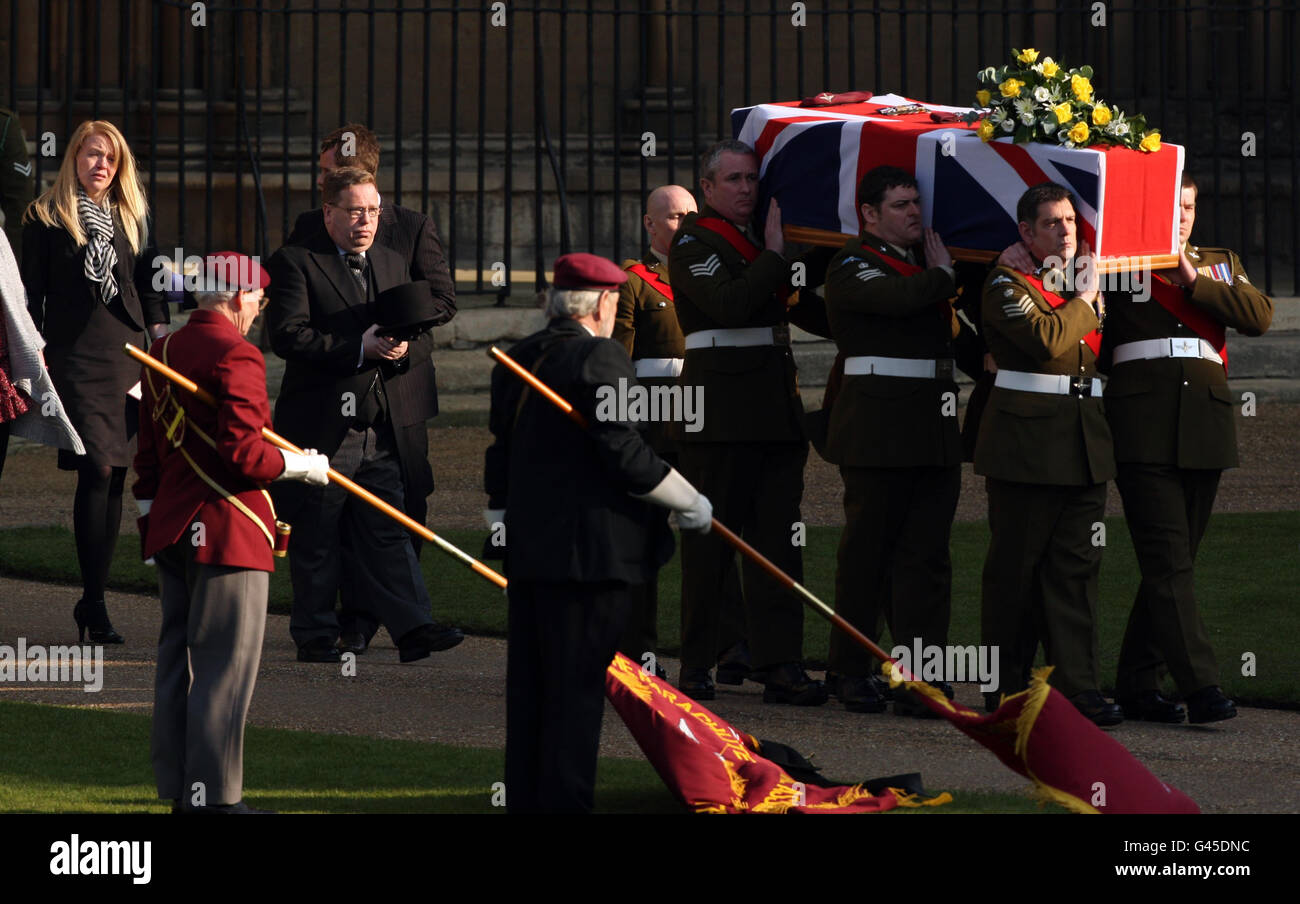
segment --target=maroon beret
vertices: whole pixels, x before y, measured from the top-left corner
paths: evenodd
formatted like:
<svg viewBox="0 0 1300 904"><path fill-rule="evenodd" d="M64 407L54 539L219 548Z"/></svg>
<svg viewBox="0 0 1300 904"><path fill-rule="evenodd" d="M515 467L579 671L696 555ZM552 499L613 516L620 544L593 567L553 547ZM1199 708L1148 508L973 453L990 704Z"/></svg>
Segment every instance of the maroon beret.
<svg viewBox="0 0 1300 904"><path fill-rule="evenodd" d="M261 266L258 258L248 256L232 251L223 251L207 255L204 262L204 271L199 291L217 292L250 291L266 288L270 282L269 276Z"/></svg>
<svg viewBox="0 0 1300 904"><path fill-rule="evenodd" d="M614 289L626 281L626 273L610 260L588 253L572 253L560 256L555 262L553 284L556 289Z"/></svg>

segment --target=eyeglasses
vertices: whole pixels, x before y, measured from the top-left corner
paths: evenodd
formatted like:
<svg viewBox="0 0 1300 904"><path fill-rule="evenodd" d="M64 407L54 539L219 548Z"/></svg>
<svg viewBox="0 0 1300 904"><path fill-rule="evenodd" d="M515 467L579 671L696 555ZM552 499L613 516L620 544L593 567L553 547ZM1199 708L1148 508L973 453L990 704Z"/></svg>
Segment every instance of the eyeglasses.
<svg viewBox="0 0 1300 904"><path fill-rule="evenodd" d="M326 206L342 211L353 221L357 221L362 219L373 220L377 220L382 212L383 207L355 207L343 208L326 202Z"/></svg>

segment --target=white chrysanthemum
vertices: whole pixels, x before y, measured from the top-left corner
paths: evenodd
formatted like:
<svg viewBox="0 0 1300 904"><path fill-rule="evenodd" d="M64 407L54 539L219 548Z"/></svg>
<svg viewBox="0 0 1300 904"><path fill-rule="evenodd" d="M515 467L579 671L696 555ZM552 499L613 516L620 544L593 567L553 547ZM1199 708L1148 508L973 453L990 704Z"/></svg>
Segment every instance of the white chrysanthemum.
<svg viewBox="0 0 1300 904"><path fill-rule="evenodd" d="M1127 136L1130 132L1130 128L1127 122L1120 121L1113 123L1113 130L1115 135L1121 137Z"/></svg>
<svg viewBox="0 0 1300 904"><path fill-rule="evenodd" d="M989 118L995 127L1000 125L1007 119L1007 113L1005 109L1001 107L998 107L994 109Z"/></svg>
<svg viewBox="0 0 1300 904"><path fill-rule="evenodd" d="M1032 99L1025 97L1021 97L1014 100L1014 105L1017 115L1023 116L1026 113L1032 113L1034 103Z"/></svg>

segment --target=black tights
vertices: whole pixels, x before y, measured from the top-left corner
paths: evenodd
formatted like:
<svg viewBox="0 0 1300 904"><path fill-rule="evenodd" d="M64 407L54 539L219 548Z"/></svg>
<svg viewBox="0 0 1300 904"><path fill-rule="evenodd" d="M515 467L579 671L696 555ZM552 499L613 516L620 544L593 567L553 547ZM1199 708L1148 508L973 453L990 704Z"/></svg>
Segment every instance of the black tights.
<svg viewBox="0 0 1300 904"><path fill-rule="evenodd" d="M78 559L82 576L84 597L89 602L103 599L110 565L120 529L123 491L127 468L87 463L78 470L78 478L74 501L74 530Z"/></svg>

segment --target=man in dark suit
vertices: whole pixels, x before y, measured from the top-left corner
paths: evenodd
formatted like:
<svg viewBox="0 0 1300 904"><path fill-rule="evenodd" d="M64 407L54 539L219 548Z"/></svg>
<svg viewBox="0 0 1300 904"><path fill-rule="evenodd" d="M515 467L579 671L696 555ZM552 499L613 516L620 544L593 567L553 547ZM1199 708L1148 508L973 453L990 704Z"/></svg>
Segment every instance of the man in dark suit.
<svg viewBox="0 0 1300 904"><path fill-rule="evenodd" d="M702 429L681 434L681 469L717 506L720 519L795 580L802 580L802 549L795 543L808 447L790 340L790 321L819 335L829 335L823 301L808 288L793 294L798 273L807 275L799 284L819 285L815 259L799 269L786 259L779 207L772 201L760 246L749 230L758 195L758 164L753 150L739 141L723 141L704 153L700 183L707 202L699 214L687 214L670 250L669 267L686 352L681 377L682 390L703 392ZM827 699L823 684L802 671L803 602L747 560L743 565L743 592L754 668L765 675L764 702L819 706ZM724 643L719 630L728 564L735 552L710 538L682 538L682 669L678 686L697 699L712 699L716 690L710 672ZM819 258L823 272L829 254Z"/></svg>
<svg viewBox="0 0 1300 904"><path fill-rule="evenodd" d="M142 369L143 400L134 490L140 509L142 553L157 560L161 590L162 624L159 637L151 750L160 798L173 800L173 809L211 813L259 813L242 801L244 722L254 688L261 652L277 518L264 485L272 481L297 480L324 487L330 462L322 454L283 452L262 437L261 428L270 425L264 359L244 337L256 318L268 277L255 261L230 251L207 257L202 289L195 293L199 306L184 327L153 345L150 353L215 396L219 406L211 407L182 392L147 367Z"/></svg>
<svg viewBox="0 0 1300 904"><path fill-rule="evenodd" d="M1077 242L1073 195L1063 186L1045 183L1026 190L1016 207L1020 234L1037 266L1031 274L998 265L985 283L982 311L984 336L997 367L995 383L983 415L975 452L975 472L986 477L991 538L982 577L982 632L984 644L999 647L1000 692L1010 694L1025 688L1040 634L1054 670L1050 681L1087 717L1102 727L1122 722L1121 708L1100 695L1097 627L1097 590L1102 548L1096 540L1096 526L1103 520L1107 481L1115 476L1115 464L1094 363L1100 346L1098 291L1067 278L1076 260L1089 257L1087 244Z"/></svg>
<svg viewBox="0 0 1300 904"><path fill-rule="evenodd" d="M888 621L895 645L946 645L951 603L950 533L960 489L961 440L957 421L954 364L979 371L978 340L953 310L957 289L951 257L936 232L924 230L924 263L914 251L923 238L919 191L914 177L898 167L878 167L865 174L857 194L865 228L831 260L826 281L826 309L844 365L844 379L829 416L826 457L838 464L845 484L845 528L839 549L836 582L836 610L875 641L881 616ZM882 689L872 676L874 659L841 631L831 635L828 683L850 712L882 712L886 706ZM895 712L920 716L932 711L901 693L895 696ZM959 337L976 352L955 363L954 339ZM946 680L936 684L952 697Z"/></svg>
<svg viewBox="0 0 1300 904"><path fill-rule="evenodd" d="M449 322L456 313L454 281L434 223L425 213L392 204L383 204L374 240L374 244L392 249L402 256L412 282L428 282L434 308L433 327ZM379 140L366 126L350 122L332 132L321 141L317 185L322 187L324 178L336 168L352 166L359 167L377 177L380 154ZM363 652L377 628L377 619L364 600L356 597L345 582L340 617L340 646L357 654ZM404 511L415 521L424 525L427 513L427 497L434 489L432 470L426 463L407 489ZM286 245L305 245L324 228L323 209L319 208L302 213L297 219ZM418 557L421 551L423 538L412 533L411 541ZM426 436L412 438L424 446L420 457L427 460L427 440ZM437 413L436 387L430 383L433 414Z"/></svg>
<svg viewBox="0 0 1300 904"><path fill-rule="evenodd" d="M381 336L370 305L380 292L409 280L401 255L374 243L380 200L372 175L357 168L343 168L325 178L325 228L305 246L285 246L268 263L276 286L267 319L273 349L288 362L276 407L275 428L294 443L315 448L329 456L337 469L400 510L408 493L427 493L426 420L435 414L432 338L427 331L408 343ZM412 661L461 642L461 632L432 622L430 602L407 531L393 520L333 485L321 490L284 494L285 515L298 524L290 548L295 603L290 627L302 661L338 661L339 625L333 609L342 571L347 573L356 593L370 603L398 645L402 661Z"/></svg>
<svg viewBox="0 0 1300 904"><path fill-rule="evenodd" d="M1251 284L1237 255L1228 249L1191 246L1188 241L1195 217L1197 185L1184 173L1180 201L1180 257L1178 269L1154 274L1150 300L1118 295L1109 306L1101 363L1110 365L1105 410L1114 437L1119 489L1142 575L1120 653L1116 686L1117 698L1129 718L1175 723L1184 721L1185 709L1159 695L1159 682L1166 665L1188 706L1186 715L1193 724L1235 717L1235 705L1220 691L1214 652L1196 607L1193 570L1198 545L1207 527L1222 470L1238 465L1235 424L1236 404L1226 380L1226 327L1252 337L1262 334L1271 325L1272 301Z"/></svg>
<svg viewBox="0 0 1300 904"><path fill-rule="evenodd" d="M543 810L586 811L592 807L605 675L631 607L628 585L645 583L672 554L672 540L665 521L647 502L676 510L681 528L706 532L711 524L710 502L652 451L633 424L606 417L597 397L621 384L637 386L633 367L622 347L611 339L624 273L611 262L587 253L559 257L546 310L551 319L545 329L516 343L510 355L584 415L589 429L582 431L557 408L499 365L493 372L490 426L495 439L485 457L485 485L493 518L505 523L509 606L506 772L507 807L516 812Z"/></svg>

